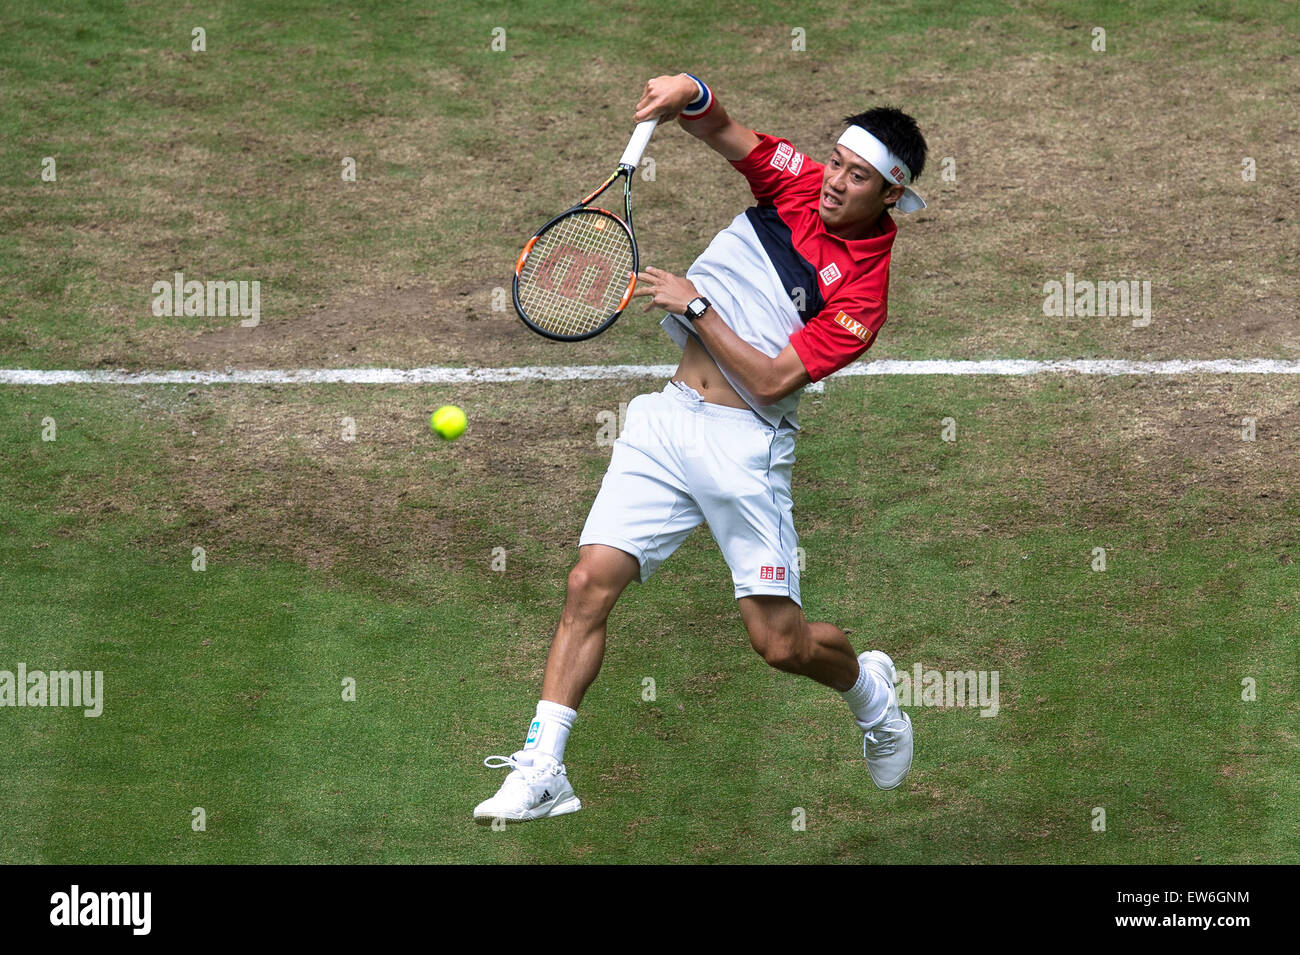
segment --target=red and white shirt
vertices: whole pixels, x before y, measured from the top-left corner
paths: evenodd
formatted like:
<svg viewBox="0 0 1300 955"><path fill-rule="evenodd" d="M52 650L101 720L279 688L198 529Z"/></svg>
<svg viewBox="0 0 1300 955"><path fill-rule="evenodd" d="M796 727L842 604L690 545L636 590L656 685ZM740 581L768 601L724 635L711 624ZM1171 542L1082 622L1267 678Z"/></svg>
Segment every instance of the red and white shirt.
<svg viewBox="0 0 1300 955"><path fill-rule="evenodd" d="M744 159L732 163L747 179L758 204L735 217L685 273L738 337L772 358L791 344L814 383L856 360L869 348L886 318L889 260L897 228L887 212L882 214L873 237L845 240L827 232L818 211L825 166L796 151L789 141L758 133L759 143ZM756 413L774 428L785 422L798 429L797 408L802 388L772 406L760 405L721 364L720 371ZM660 324L680 347L685 348L687 334L698 337L686 317L670 313Z"/></svg>

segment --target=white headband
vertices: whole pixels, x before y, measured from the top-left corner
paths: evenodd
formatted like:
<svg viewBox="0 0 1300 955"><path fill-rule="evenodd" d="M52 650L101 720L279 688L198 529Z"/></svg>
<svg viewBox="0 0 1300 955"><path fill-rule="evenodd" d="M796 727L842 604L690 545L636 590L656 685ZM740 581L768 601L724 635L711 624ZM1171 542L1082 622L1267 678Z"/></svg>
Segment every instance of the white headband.
<svg viewBox="0 0 1300 955"><path fill-rule="evenodd" d="M926 202L909 187L912 178L909 167L877 138L861 127L854 125L848 127L838 140L838 144L852 151L880 172L887 181L904 186L904 192L894 206L901 212L908 213L926 208Z"/></svg>

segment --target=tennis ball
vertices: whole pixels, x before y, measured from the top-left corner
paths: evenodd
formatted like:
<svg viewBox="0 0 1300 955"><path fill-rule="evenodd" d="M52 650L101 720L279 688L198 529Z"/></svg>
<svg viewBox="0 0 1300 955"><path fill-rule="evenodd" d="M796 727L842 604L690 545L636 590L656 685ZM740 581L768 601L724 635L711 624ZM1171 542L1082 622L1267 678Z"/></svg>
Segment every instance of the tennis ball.
<svg viewBox="0 0 1300 955"><path fill-rule="evenodd" d="M431 425L432 430L446 440L455 440L463 434L467 427L468 422L465 414L459 407L448 405L440 408L432 414Z"/></svg>

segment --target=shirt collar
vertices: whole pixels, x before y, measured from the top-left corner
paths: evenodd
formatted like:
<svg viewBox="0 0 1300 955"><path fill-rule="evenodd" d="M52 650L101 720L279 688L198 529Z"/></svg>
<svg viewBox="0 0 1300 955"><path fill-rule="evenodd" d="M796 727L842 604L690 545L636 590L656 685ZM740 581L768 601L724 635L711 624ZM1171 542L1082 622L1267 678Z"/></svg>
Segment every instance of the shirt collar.
<svg viewBox="0 0 1300 955"><path fill-rule="evenodd" d="M828 232L818 216L819 223L823 232L832 240L842 245L848 252L854 261L859 263L888 252L891 248L898 229L887 210L882 213L876 227L880 230L877 235L855 240L846 240Z"/></svg>

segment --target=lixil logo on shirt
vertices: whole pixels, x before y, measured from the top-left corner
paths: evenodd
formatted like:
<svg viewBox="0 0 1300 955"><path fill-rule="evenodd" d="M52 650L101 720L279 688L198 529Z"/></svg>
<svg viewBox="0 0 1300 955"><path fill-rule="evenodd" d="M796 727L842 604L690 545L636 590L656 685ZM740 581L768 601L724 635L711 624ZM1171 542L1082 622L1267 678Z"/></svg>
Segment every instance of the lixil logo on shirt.
<svg viewBox="0 0 1300 955"><path fill-rule="evenodd" d="M842 311L835 316L835 321L847 329L853 334L865 342L869 341L871 333L868 329Z"/></svg>
<svg viewBox="0 0 1300 955"><path fill-rule="evenodd" d="M838 280L842 276L836 264L833 262L820 271L819 275L823 284L829 286Z"/></svg>

